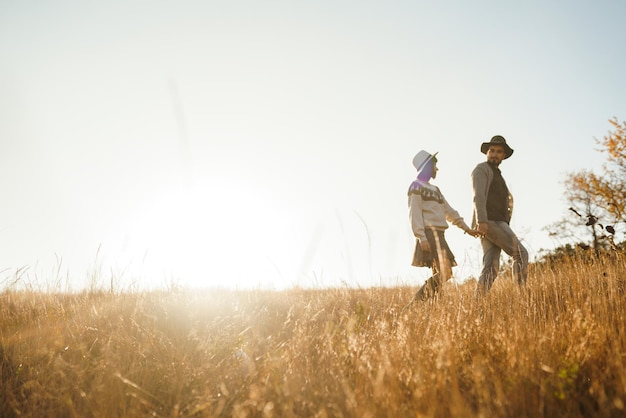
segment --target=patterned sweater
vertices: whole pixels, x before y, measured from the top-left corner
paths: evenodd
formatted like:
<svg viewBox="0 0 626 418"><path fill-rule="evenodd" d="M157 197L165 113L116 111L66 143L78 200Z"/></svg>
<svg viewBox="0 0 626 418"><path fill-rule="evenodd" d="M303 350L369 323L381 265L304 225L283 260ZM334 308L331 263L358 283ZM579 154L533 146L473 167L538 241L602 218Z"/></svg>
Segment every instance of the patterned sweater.
<svg viewBox="0 0 626 418"><path fill-rule="evenodd" d="M470 229L456 210L451 207L446 200L437 186L432 185L428 182L424 183L419 180L415 180L410 186L408 192L409 217L413 232L416 238L422 241L426 239L424 232L426 228L438 230L444 230L448 228L448 221L467 232Z"/></svg>

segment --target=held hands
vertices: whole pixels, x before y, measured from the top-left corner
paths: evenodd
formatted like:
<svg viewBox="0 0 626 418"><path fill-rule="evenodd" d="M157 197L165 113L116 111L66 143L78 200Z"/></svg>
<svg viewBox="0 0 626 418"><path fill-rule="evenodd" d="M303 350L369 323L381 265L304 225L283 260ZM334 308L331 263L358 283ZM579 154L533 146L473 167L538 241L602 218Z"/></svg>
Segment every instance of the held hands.
<svg viewBox="0 0 626 418"><path fill-rule="evenodd" d="M473 237L478 237L483 238L485 237L487 233L488 225L485 223L479 223L476 229L472 229L467 226L468 225L463 225L464 232L467 234L471 235Z"/></svg>
<svg viewBox="0 0 626 418"><path fill-rule="evenodd" d="M420 244L421 250L424 252L430 252L431 250L429 243L426 239L422 240L421 239Z"/></svg>
<svg viewBox="0 0 626 418"><path fill-rule="evenodd" d="M477 235L479 236L482 238L483 238L487 235L488 231L488 224L483 222L484 223L478 223L478 226L476 230L479 234Z"/></svg>

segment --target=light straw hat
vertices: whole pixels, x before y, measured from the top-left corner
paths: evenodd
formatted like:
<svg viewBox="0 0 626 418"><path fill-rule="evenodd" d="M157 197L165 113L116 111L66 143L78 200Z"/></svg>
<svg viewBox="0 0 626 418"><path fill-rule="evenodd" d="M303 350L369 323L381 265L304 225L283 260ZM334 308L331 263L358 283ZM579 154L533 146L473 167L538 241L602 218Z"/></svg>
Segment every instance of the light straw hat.
<svg viewBox="0 0 626 418"><path fill-rule="evenodd" d="M431 160L435 162L437 161L436 156L439 153L431 154L426 151L421 150L414 156L413 161L413 166L417 169L418 173L422 171L427 165Z"/></svg>

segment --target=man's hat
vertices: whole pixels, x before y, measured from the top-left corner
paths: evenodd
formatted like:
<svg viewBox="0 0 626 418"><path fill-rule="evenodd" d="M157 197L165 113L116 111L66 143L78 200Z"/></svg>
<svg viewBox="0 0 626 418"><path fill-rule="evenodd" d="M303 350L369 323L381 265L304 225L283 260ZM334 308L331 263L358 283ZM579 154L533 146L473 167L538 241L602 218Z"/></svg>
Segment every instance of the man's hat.
<svg viewBox="0 0 626 418"><path fill-rule="evenodd" d="M418 173L422 171L427 165L431 161L437 161L436 157L437 153L431 154L423 150L421 150L414 156L413 161L413 166L417 169Z"/></svg>
<svg viewBox="0 0 626 418"><path fill-rule="evenodd" d="M503 146L505 151L505 155L504 159L508 158L512 155L514 151L506 142L505 138L499 135L496 135L491 138L490 142L486 142L482 143L481 148L481 153L486 154L491 145L496 145Z"/></svg>

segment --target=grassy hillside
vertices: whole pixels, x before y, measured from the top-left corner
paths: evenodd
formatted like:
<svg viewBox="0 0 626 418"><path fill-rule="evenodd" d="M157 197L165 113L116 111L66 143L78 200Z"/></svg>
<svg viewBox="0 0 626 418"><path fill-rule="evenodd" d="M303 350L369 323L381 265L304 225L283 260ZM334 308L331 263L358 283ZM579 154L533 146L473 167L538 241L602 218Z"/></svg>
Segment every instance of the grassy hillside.
<svg viewBox="0 0 626 418"><path fill-rule="evenodd" d="M617 257L592 264L573 261L552 269L534 268L525 289L519 289L510 278L500 277L487 298L475 300L472 283L446 285L440 298L403 313L402 309L416 289L396 288L266 291L186 291L119 294L95 293L72 295L4 291L0 296L0 417L406 417L626 417L626 257Z"/></svg>

